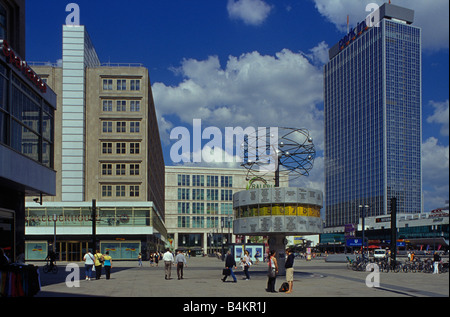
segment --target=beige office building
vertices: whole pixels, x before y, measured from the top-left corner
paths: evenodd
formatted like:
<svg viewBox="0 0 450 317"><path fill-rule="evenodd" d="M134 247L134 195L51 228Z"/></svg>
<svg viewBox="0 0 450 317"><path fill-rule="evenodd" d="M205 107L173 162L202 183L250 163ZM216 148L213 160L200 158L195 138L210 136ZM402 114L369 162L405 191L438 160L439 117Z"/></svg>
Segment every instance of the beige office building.
<svg viewBox="0 0 450 317"><path fill-rule="evenodd" d="M165 173L165 196L166 226L170 244L173 249L183 249L198 253L212 254L216 251L221 252L222 244L245 242L244 237L234 236L232 226L234 218L233 209L233 193L247 189L249 182L246 168L214 168L183 166L165 166ZM280 186L287 186L286 176L280 180ZM267 184L272 187L275 181L266 177Z"/></svg>
<svg viewBox="0 0 450 317"><path fill-rule="evenodd" d="M53 240L54 214L56 225L56 244L62 260L75 261L88 247L93 249L91 210L95 200L97 211L96 234L97 247L114 253L113 259L135 259L140 251L149 252L161 249L165 246L166 237L164 203L164 163L148 69L141 65L129 64L101 64L84 26L63 26L63 54L62 65L33 65L34 69L58 95L58 109L55 113L55 144L56 196L44 198L41 206L30 199L27 204L26 235L30 246L26 249L28 258L39 257L30 250L42 250L36 244L45 245L45 241Z"/></svg>

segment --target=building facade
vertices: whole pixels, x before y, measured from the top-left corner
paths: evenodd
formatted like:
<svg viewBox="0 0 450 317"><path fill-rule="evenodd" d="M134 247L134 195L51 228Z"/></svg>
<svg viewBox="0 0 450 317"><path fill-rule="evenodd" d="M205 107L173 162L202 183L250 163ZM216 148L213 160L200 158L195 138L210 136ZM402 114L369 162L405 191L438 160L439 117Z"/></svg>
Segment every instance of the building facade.
<svg viewBox="0 0 450 317"><path fill-rule="evenodd" d="M45 83L29 66L25 60L25 1L19 0L0 0L0 7L0 248L4 249L11 260L15 261L17 255L24 251L25 243L25 196L35 196L39 197L56 194L56 173L54 167L54 116L57 103L55 93Z"/></svg>
<svg viewBox="0 0 450 317"><path fill-rule="evenodd" d="M233 235L233 194L246 189L249 182L246 169L192 167L188 166L166 166L166 226L171 247L175 249L184 249L202 253L210 254L216 251L221 252L222 244L238 242L245 242L244 237L237 237ZM269 186L273 186L274 180L265 179ZM287 180L283 178L279 184L287 184Z"/></svg>
<svg viewBox="0 0 450 317"><path fill-rule="evenodd" d="M405 214L420 213L422 208L421 134L421 29L412 25L415 11L384 3L374 14L375 20L363 21L329 51L330 60L324 67L325 160L326 227L331 227L357 223L363 206L369 206L366 216L390 215L390 199L395 197L397 201L397 212Z"/></svg>
<svg viewBox="0 0 450 317"><path fill-rule="evenodd" d="M47 199L39 206L30 200L27 204L27 257L32 258L41 256L31 250L41 250L35 244L44 245L43 241L53 241L53 231L56 226L56 248L62 260L72 260L89 248L101 247L101 251L109 250L116 259L134 259L140 251L157 251L165 245L166 232L164 224L164 163L148 69L140 65L122 64L102 65L84 26L63 26L63 52L62 67L55 65L32 66L57 93L61 111L56 112L56 129L61 132L55 139L55 168L58 172L55 198ZM96 238L100 245L92 246L92 210L95 202L96 211ZM114 247L112 241L124 245ZM135 251L126 253L125 249Z"/></svg>

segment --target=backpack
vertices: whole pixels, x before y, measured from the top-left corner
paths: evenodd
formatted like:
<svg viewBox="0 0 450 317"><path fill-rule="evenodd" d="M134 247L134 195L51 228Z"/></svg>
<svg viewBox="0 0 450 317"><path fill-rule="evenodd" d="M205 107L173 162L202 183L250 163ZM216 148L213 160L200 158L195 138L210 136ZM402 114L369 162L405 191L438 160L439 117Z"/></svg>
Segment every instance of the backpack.
<svg viewBox="0 0 450 317"><path fill-rule="evenodd" d="M286 282L284 282L281 286L279 290L279 292L287 292L289 289L289 284Z"/></svg>

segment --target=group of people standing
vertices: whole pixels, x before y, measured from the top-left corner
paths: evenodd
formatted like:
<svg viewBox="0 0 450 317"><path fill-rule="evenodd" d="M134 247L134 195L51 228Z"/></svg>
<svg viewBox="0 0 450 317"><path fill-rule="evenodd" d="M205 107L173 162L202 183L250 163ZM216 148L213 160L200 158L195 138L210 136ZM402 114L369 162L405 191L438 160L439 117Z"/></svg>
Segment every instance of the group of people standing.
<svg viewBox="0 0 450 317"><path fill-rule="evenodd" d="M101 278L102 271L102 267L104 268L105 272L106 279L110 279L111 270L112 264L112 258L107 250L105 254L101 254L100 250L96 250L95 254L92 254L91 250L87 250L89 251L84 255L83 259L85 262L85 267L86 277L85 279L90 281L92 277L94 271L95 273L95 279L97 280Z"/></svg>
<svg viewBox="0 0 450 317"><path fill-rule="evenodd" d="M268 279L266 291L269 292L276 292L275 288L276 280L278 273L278 263L276 257L276 251L270 251L268 258ZM286 259L285 263L286 275L286 281L288 284L288 288L285 293L292 293L293 285L294 270L293 266L295 257L291 249L286 249ZM233 270L237 267L235 259L230 250L228 250L225 260L225 268L223 272L224 277L221 279L224 283L229 275L233 278L233 282L236 283L237 279L235 275ZM250 280L249 269L252 264L249 253L246 249L243 256L241 259L241 263L245 275L244 280Z"/></svg>

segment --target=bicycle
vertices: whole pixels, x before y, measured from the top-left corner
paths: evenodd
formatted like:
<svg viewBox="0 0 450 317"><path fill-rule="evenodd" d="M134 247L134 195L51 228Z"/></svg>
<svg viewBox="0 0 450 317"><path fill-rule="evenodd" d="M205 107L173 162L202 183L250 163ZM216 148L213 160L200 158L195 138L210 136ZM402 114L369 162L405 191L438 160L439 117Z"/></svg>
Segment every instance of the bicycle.
<svg viewBox="0 0 450 317"><path fill-rule="evenodd" d="M43 270L44 271L42 272L47 273L51 272L55 274L58 272L58 268L56 264L49 264L49 262L48 262L44 265Z"/></svg>

